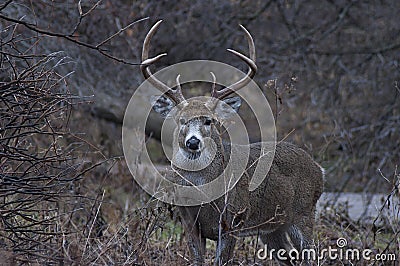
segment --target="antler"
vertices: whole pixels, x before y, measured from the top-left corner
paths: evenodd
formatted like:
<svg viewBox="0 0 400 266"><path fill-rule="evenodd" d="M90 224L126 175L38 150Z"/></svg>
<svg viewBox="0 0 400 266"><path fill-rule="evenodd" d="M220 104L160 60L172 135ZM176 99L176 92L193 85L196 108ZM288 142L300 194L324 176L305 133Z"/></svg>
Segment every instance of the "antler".
<svg viewBox="0 0 400 266"><path fill-rule="evenodd" d="M249 56L251 57L246 57L246 56L232 49L226 49L230 52L237 56L244 61L249 67L248 73L245 77L233 84L220 90L216 90L214 86L212 90L211 96L218 99L222 99L226 97L247 85L252 79L256 75L257 67L255 63L256 58L254 41L250 34L244 26L240 25L240 27L245 31L246 37L248 41L249 51Z"/></svg>
<svg viewBox="0 0 400 266"><path fill-rule="evenodd" d="M146 36L143 44L142 57L141 70L144 77L146 79L155 87L162 92L166 94L167 97L174 101L177 105L185 100L184 96L183 96L179 82L179 75L177 78L177 87L175 90L169 87L165 84L156 78L151 72L149 68L150 65L158 61L162 57L167 55L167 53L163 53L156 56L152 58L148 58L150 47L150 43L151 39L161 24L162 20L160 20L156 23L155 23Z"/></svg>

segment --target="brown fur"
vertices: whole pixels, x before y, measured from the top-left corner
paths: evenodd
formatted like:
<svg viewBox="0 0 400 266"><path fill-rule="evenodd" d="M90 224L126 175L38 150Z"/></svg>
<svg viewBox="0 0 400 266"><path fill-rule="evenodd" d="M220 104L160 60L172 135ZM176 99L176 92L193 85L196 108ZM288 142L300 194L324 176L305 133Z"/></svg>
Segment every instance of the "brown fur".
<svg viewBox="0 0 400 266"><path fill-rule="evenodd" d="M267 247L278 249L283 248L288 250L295 247L299 251L312 244L312 236L316 204L323 190L323 175L322 168L303 150L288 142L281 142L276 145L275 156L270 170L262 184L255 191L249 192L249 182L254 171L253 163L260 155L260 143L251 144L248 168L234 188L226 195L210 203L199 206L179 208L188 237L188 242L196 264L200 265L204 262L205 244L206 238L218 241L215 262L223 265L232 261L233 253L236 237L240 237L258 235ZM230 152L240 152L240 146L232 146L228 143L221 140L218 127L214 125L211 134L211 138L218 143L217 154L211 164L205 169L198 171L186 171L175 167L169 178L178 183L189 185L182 177L194 184L209 182L221 174ZM190 116L190 109L184 109L175 117ZM180 138L182 133L176 132L175 137ZM289 234L290 242L285 234Z"/></svg>

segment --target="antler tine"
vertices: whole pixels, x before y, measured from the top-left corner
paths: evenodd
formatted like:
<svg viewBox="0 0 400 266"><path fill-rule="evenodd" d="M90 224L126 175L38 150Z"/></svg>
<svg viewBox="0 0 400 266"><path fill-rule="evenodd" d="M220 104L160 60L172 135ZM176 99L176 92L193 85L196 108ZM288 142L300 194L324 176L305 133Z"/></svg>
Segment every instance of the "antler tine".
<svg viewBox="0 0 400 266"><path fill-rule="evenodd" d="M155 77L151 72L149 68L150 65L158 61L162 57L167 55L167 53L163 53L156 56L152 58L149 58L150 42L153 36L161 24L162 20L157 21L146 35L143 45L142 56L141 71L145 79L146 79L155 87L163 93L177 104L185 100L181 91L180 86L179 79L179 75L177 78L178 86L176 90L172 89L162 82Z"/></svg>
<svg viewBox="0 0 400 266"><path fill-rule="evenodd" d="M216 91L216 77L214 73L212 72L210 72L211 76L212 76L213 82L211 92L212 90L211 95L215 95L214 94Z"/></svg>
<svg viewBox="0 0 400 266"><path fill-rule="evenodd" d="M187 100L183 97L180 81L180 74L178 74L176 78L176 88L175 90L171 90L172 92L172 94L176 94L180 101L180 102L184 102Z"/></svg>
<svg viewBox="0 0 400 266"><path fill-rule="evenodd" d="M233 84L218 91L213 89L212 96L219 99L222 99L226 97L247 85L252 79L255 75L257 71L256 58L255 44L251 35L244 26L240 25L244 32L245 32L248 43L249 49L249 57L246 56L232 49L226 49L230 52L237 56L246 63L249 67L248 72L245 77Z"/></svg>

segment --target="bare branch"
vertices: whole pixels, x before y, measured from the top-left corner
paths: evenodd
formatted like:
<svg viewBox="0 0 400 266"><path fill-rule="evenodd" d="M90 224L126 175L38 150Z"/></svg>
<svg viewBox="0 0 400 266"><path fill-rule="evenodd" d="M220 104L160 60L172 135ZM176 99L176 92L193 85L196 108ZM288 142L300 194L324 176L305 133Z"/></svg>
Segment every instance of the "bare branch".
<svg viewBox="0 0 400 266"><path fill-rule="evenodd" d="M131 26L135 24L149 19L149 17L143 18L135 21L131 23L126 27L119 31L115 34L108 38L104 41L97 45L93 45L88 43L77 40L76 37L57 32L53 32L41 29L29 23L2 15L0 13L0 18L4 19L4 20L18 24L38 33L50 36L62 38L67 40L71 42L99 52L103 55L111 59L124 64L133 65L140 65L140 63L135 63L129 62L124 59L116 57L112 55L105 50L100 47L100 46Z"/></svg>

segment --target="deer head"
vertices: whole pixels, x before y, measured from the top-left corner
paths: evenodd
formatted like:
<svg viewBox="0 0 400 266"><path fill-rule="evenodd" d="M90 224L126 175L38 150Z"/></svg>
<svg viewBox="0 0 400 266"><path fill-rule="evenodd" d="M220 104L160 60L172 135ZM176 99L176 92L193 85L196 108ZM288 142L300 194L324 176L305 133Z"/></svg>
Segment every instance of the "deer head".
<svg viewBox="0 0 400 266"><path fill-rule="evenodd" d="M152 102L153 110L165 117L169 117L174 118L178 126L174 135L176 152L182 157L180 161L190 164L190 160L198 160L202 166L206 166L206 158L210 158L211 150L206 139L216 139L218 132L215 126L219 124L219 121L228 119L238 111L241 105L241 99L238 97L227 97L247 85L256 74L257 68L255 61L255 47L254 42L249 32L241 25L240 25L246 36L249 48L249 57L231 49L226 49L248 64L249 69L245 77L231 85L218 90L216 88L216 77L212 72L213 82L211 96L207 100L196 98L187 99L183 96L180 81L179 82L180 74L176 78L176 84L175 88L171 88L156 78L152 73L149 66L168 54L163 53L149 59L150 43L151 39L161 24L162 20L160 20L151 28L146 37L143 45L141 71L144 77L156 88L164 94L160 97L153 97ZM208 156L200 156L204 154Z"/></svg>

